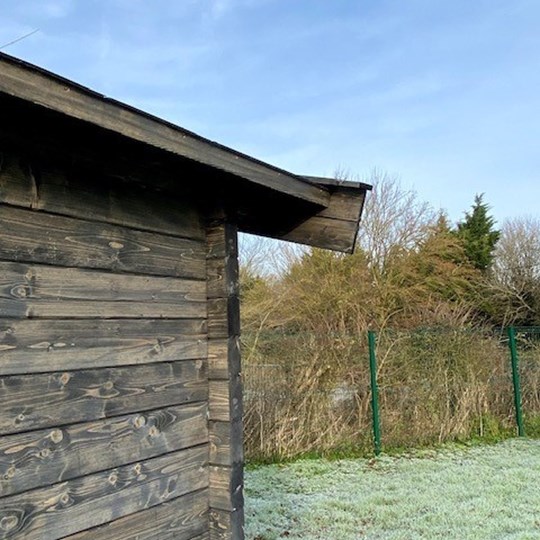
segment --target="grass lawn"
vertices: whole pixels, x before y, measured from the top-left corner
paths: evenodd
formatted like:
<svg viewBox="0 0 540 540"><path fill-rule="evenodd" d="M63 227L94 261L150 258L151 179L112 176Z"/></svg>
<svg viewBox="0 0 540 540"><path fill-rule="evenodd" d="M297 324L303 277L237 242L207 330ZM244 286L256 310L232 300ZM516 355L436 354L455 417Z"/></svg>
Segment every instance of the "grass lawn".
<svg viewBox="0 0 540 540"><path fill-rule="evenodd" d="M251 540L270 540L286 538L290 540L399 540L434 539L457 540L496 540L501 539L540 540L540 441L514 439L496 445L419 452L415 455L334 461L308 460L282 465L272 465L248 470L246 477L246 539Z"/></svg>

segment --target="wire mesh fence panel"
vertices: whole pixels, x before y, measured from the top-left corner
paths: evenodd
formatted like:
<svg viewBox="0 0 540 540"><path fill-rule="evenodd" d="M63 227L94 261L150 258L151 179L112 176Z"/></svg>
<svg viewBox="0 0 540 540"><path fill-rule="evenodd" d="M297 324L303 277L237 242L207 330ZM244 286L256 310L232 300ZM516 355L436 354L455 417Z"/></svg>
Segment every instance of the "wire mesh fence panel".
<svg viewBox="0 0 540 540"><path fill-rule="evenodd" d="M424 445L474 437L498 436L513 426L512 390L507 351L499 336L478 331L433 329L410 331L385 331L378 334L378 374L383 446L392 447Z"/></svg>
<svg viewBox="0 0 540 540"><path fill-rule="evenodd" d="M526 435L540 437L540 327L520 327L515 329L514 335L516 339L517 351L519 359L518 365L521 395L521 405L524 423L524 430Z"/></svg>
<svg viewBox="0 0 540 540"><path fill-rule="evenodd" d="M362 447L370 448L369 374L365 368L366 345L361 343L358 336L346 335L285 334L268 332L263 334L243 336L244 372L245 445L247 458L260 459L282 458L313 452L322 453Z"/></svg>
<svg viewBox="0 0 540 540"><path fill-rule="evenodd" d="M313 452L322 453L352 450L370 452L373 448L373 426L367 333L290 333L266 331L243 336L243 357L246 454L248 458L260 460L290 457ZM515 430L515 414L511 370L506 333L464 329L422 329L402 331L387 330L377 333L376 347L379 402L383 448L410 447L476 437L497 438L513 434ZM540 334L520 344L524 356L520 366L523 383L523 399L529 423L534 423L540 412Z"/></svg>

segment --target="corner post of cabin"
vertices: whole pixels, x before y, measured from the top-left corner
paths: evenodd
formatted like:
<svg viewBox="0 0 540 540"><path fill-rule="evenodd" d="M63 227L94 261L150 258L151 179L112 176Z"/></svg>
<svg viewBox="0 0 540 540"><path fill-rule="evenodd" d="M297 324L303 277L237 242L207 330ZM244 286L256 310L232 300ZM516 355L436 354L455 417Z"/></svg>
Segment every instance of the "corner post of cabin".
<svg viewBox="0 0 540 540"><path fill-rule="evenodd" d="M242 410L242 381L240 361L240 329L237 225L228 221L224 212L215 212L207 222L207 274L208 318L209 394L210 478L210 540L242 540L244 536L243 483Z"/></svg>

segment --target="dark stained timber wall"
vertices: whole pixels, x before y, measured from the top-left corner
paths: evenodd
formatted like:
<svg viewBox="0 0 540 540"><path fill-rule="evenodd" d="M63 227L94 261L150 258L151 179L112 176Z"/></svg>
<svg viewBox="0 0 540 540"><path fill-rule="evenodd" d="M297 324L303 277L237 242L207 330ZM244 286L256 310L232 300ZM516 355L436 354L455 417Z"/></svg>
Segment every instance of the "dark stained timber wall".
<svg viewBox="0 0 540 540"><path fill-rule="evenodd" d="M210 487L208 316L206 223L189 197L181 201L98 177L94 186L90 171L66 173L56 166L27 159L23 154L0 150L0 540L76 540L208 540ZM214 466L228 455L224 443L214 447ZM226 442L230 435L221 425L211 431ZM211 366L216 370L224 355L216 353ZM213 483L229 481L219 471ZM224 414L216 396L217 418ZM222 323L213 318L215 334ZM219 376L212 384L222 387Z"/></svg>
<svg viewBox="0 0 540 540"><path fill-rule="evenodd" d="M217 214L210 222L207 230L208 320L209 393L210 469L210 540L239 540L244 539L242 421L242 389L239 340L240 331L238 255L236 226L227 222L226 216Z"/></svg>

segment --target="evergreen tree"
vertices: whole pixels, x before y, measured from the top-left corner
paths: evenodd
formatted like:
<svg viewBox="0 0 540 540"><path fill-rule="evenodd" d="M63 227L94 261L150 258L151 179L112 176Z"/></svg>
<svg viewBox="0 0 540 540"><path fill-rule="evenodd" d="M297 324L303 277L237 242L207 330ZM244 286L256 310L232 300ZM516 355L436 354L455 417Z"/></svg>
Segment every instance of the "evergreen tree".
<svg viewBox="0 0 540 540"><path fill-rule="evenodd" d="M500 235L500 231L494 229L495 221L493 217L489 215L489 207L483 200L483 194L476 196L470 213L466 213L463 221L457 224L457 236L462 242L466 257L472 265L480 271L485 272L491 265L493 261L495 247Z"/></svg>

